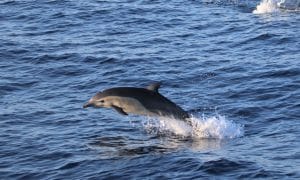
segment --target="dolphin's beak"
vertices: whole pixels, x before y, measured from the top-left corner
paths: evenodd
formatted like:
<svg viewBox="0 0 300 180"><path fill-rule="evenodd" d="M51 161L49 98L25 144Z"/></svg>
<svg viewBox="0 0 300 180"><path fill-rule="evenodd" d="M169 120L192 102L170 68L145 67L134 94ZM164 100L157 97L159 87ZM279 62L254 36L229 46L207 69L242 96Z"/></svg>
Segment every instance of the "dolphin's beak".
<svg viewBox="0 0 300 180"><path fill-rule="evenodd" d="M93 106L93 104L89 102L88 102L82 106L84 107L82 108L85 108Z"/></svg>

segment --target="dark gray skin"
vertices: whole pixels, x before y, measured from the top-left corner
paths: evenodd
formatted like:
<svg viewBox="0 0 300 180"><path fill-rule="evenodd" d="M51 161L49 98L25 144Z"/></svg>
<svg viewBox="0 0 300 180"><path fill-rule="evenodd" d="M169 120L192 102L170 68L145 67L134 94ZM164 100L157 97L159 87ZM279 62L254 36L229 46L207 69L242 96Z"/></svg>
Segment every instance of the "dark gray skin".
<svg viewBox="0 0 300 180"><path fill-rule="evenodd" d="M159 116L170 117L182 120L189 118L189 114L180 107L162 95L157 91L160 86L159 82L151 85L146 88L124 87L120 87L108 89L103 91L104 92L99 92L93 97L83 106L84 108L91 107L98 107L113 108L119 113L124 115L128 115L128 113L144 115L149 116Z"/></svg>

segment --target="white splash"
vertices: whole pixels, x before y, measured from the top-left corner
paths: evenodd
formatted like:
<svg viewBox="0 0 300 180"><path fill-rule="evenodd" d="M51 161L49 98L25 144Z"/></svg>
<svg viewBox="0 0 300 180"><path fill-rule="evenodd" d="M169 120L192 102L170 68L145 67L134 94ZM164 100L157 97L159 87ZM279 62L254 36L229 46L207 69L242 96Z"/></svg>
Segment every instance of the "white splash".
<svg viewBox="0 0 300 180"><path fill-rule="evenodd" d="M239 137L243 136L244 132L243 126L232 121L226 119L225 116L217 115L218 116L207 117L203 117L200 119L195 117L191 118L192 122L193 130L193 137L208 138L226 139L230 139Z"/></svg>
<svg viewBox="0 0 300 180"><path fill-rule="evenodd" d="M173 134L186 137L191 137L196 139L205 138L222 139L226 139L237 138L243 136L244 132L244 127L229 120L227 120L224 116L218 115L216 116L208 117L204 117L199 118L195 117L190 118L190 122L189 123L171 118L164 118L154 119L148 118L144 123L144 127L149 133L164 134L172 133Z"/></svg>
<svg viewBox="0 0 300 180"><path fill-rule="evenodd" d="M279 10L277 6L278 1L276 0L262 0L259 5L257 5L256 9L252 12L255 14L260 14L271 13L275 13L279 11Z"/></svg>

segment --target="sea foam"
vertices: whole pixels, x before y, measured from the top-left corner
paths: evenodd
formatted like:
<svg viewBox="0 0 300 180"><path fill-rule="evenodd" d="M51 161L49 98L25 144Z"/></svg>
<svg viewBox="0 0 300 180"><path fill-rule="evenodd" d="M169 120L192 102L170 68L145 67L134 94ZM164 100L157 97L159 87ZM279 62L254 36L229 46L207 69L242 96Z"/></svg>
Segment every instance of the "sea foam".
<svg viewBox="0 0 300 180"><path fill-rule="evenodd" d="M277 3L279 3L275 0L263 0L259 3L261 4L258 4L256 8L253 12L254 14L258 14L273 13L278 12L279 10L277 6Z"/></svg>
<svg viewBox="0 0 300 180"><path fill-rule="evenodd" d="M240 137L244 135L244 129L243 125L238 124L232 121L226 119L225 116L219 115L207 117L204 116L200 117L191 117L188 123L184 121L171 118L161 117L157 119L152 118L148 118L144 121L143 125L146 130L150 133L163 134L167 134L169 133L185 137L191 137L195 139L205 138L220 139L229 139L236 138Z"/></svg>

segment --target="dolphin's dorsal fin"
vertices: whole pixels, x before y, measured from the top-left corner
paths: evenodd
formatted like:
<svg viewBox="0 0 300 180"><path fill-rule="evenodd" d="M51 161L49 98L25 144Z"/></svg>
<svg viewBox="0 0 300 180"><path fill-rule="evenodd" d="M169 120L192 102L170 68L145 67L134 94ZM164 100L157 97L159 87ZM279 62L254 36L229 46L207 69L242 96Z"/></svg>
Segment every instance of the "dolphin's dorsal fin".
<svg viewBox="0 0 300 180"><path fill-rule="evenodd" d="M157 82L157 83L150 84L147 88L148 90L153 91L158 93L158 89L160 88L161 83Z"/></svg>

